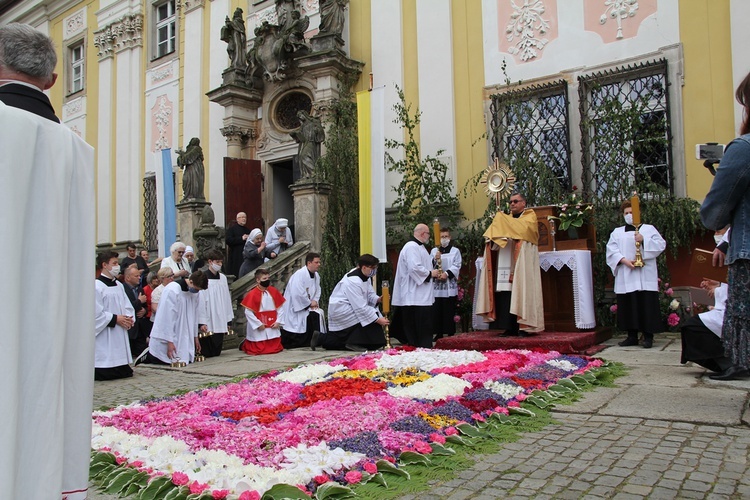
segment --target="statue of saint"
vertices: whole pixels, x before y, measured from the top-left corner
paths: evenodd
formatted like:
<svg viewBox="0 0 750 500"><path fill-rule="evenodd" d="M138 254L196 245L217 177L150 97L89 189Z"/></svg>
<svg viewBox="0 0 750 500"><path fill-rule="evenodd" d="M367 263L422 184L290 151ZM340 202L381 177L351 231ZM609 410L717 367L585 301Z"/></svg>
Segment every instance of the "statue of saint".
<svg viewBox="0 0 750 500"><path fill-rule="evenodd" d="M178 167L183 170L183 177L182 181L183 191L183 200L205 200L204 191L205 172L203 162L204 158L199 138L192 138L184 151L180 150L176 150Z"/></svg>
<svg viewBox="0 0 750 500"><path fill-rule="evenodd" d="M239 69L244 69L247 65L245 52L247 44L245 24L243 18L243 11L240 7L235 10L231 21L227 15L225 21L225 25L221 30L221 40L227 42L227 52L230 58L230 66Z"/></svg>
<svg viewBox="0 0 750 500"><path fill-rule="evenodd" d="M341 36L344 27L345 19L345 15L344 11L348 0L320 0L319 4L321 20L320 22L319 31L322 34L333 34Z"/></svg>
<svg viewBox="0 0 750 500"><path fill-rule="evenodd" d="M291 135L295 141L299 142L298 161L300 172L300 178L305 178L312 177L318 160L321 155L321 145L325 138L325 133L323 127L319 118L312 116L304 110L300 110L297 114L301 124L299 130L292 132Z"/></svg>

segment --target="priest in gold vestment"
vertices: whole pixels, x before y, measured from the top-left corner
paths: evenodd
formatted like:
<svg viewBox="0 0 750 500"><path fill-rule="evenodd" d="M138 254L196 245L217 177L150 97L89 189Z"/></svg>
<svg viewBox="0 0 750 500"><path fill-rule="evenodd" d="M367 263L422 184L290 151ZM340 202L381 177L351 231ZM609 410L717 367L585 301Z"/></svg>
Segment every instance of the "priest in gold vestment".
<svg viewBox="0 0 750 500"><path fill-rule="evenodd" d="M529 333L544 331L544 313L538 249L538 228L537 217L534 211L526 208L526 198L519 193L514 193L510 199L510 214L498 212L489 228L484 233L486 243L485 247L484 262L477 284L479 291L476 307L476 314L484 316L491 323L490 328L504 330L503 336L525 336Z"/></svg>

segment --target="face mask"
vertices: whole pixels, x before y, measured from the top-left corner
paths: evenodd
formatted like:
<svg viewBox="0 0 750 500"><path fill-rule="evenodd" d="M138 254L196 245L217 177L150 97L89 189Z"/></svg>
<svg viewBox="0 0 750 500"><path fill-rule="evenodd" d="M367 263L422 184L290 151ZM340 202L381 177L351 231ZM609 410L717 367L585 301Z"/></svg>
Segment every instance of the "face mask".
<svg viewBox="0 0 750 500"><path fill-rule="evenodd" d="M198 293L201 291L195 288L189 287L189 292L192 293Z"/></svg>
<svg viewBox="0 0 750 500"><path fill-rule="evenodd" d="M219 273L220 269L221 271L221 266L215 263L210 265L210 269L215 273Z"/></svg>
<svg viewBox="0 0 750 500"><path fill-rule="evenodd" d="M268 280L264 280L259 282L259 285L264 288L268 288L269 287L271 282L269 278Z"/></svg>
<svg viewBox="0 0 750 500"><path fill-rule="evenodd" d="M451 241L450 238L441 238L440 241L441 246L443 247L447 247Z"/></svg>
<svg viewBox="0 0 750 500"><path fill-rule="evenodd" d="M627 225L633 225L633 218L632 214L633 213L624 215L624 219Z"/></svg>
<svg viewBox="0 0 750 500"><path fill-rule="evenodd" d="M722 239L722 235L714 235L714 239L717 246L721 243Z"/></svg>
<svg viewBox="0 0 750 500"><path fill-rule="evenodd" d="M120 265L114 265L110 270L110 272L112 276L116 276L120 275L121 271L121 269Z"/></svg>
<svg viewBox="0 0 750 500"><path fill-rule="evenodd" d="M373 277L375 276L377 272L377 268L373 268L368 274L367 276L369 277Z"/></svg>

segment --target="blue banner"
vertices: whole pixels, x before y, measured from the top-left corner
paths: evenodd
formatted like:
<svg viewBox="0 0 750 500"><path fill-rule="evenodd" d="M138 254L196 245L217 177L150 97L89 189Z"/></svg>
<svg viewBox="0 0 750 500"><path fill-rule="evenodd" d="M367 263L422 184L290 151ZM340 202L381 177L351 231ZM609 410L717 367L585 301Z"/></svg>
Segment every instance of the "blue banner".
<svg viewBox="0 0 750 500"><path fill-rule="evenodd" d="M171 149L163 149L162 152L164 204L163 203L164 223L164 244L165 242L164 254L169 255L169 247L176 241L177 227L176 215L175 192L171 155Z"/></svg>

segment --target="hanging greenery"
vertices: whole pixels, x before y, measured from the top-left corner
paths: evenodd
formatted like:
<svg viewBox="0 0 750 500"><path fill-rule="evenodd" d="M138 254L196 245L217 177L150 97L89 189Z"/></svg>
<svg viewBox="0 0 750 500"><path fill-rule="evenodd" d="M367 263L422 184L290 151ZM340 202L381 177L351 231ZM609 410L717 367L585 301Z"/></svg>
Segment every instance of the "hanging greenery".
<svg viewBox="0 0 750 500"><path fill-rule="evenodd" d="M400 244L411 236L413 228L419 223L431 224L434 218L439 218L442 225L457 226L461 218L458 198L453 194L453 184L448 175L448 166L438 158L445 152L438 150L435 157L428 155L422 156L416 136L416 130L420 122L420 113L418 109L412 114L411 105L406 103L405 97L401 88L396 86L399 100L394 106L396 117L394 122L402 127L404 134L404 140L386 139L386 165L389 171L396 172L400 175L400 183L393 188L397 196L393 204L395 225L388 225L387 234L390 240ZM393 151L401 151L400 155L394 156Z"/></svg>
<svg viewBox="0 0 750 500"><path fill-rule="evenodd" d="M322 178L333 186L328 202L328 209L323 236L321 255L322 265L320 269L323 307L327 307L327 300L336 284L356 263L360 251L359 224L357 111L353 93L351 89L355 81L352 76L343 80L339 88L339 97L333 100L328 117L325 145L326 153L320 160L319 166Z"/></svg>

